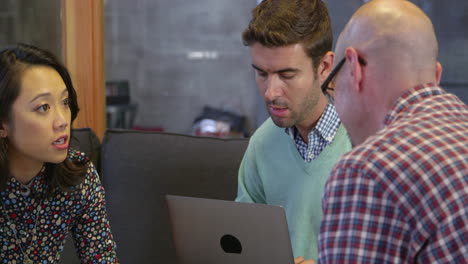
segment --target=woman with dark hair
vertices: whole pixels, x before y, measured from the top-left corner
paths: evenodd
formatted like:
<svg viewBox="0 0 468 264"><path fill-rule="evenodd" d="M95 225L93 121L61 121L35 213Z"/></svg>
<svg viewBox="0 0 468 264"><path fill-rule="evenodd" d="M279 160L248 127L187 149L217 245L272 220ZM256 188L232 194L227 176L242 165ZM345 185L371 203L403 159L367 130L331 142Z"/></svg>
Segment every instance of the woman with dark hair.
<svg viewBox="0 0 468 264"><path fill-rule="evenodd" d="M77 97L68 72L64 66L49 52L30 45L20 44L0 51L0 237L0 263L57 263L67 235L71 230L81 263L118 263L115 251L115 243L112 236L105 209L104 191L94 166L84 154L69 148L71 133L71 126L78 113Z"/></svg>

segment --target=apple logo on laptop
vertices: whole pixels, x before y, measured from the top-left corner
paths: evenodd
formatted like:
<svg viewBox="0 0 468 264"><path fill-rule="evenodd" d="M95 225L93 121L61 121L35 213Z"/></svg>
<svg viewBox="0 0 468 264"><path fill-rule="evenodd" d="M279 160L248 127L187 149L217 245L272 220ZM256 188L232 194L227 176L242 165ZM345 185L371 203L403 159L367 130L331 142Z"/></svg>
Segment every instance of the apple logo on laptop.
<svg viewBox="0 0 468 264"><path fill-rule="evenodd" d="M242 246L239 240L234 236L229 234L225 234L225 235L221 237L220 242L222 249L227 253L237 254L241 254L242 250Z"/></svg>

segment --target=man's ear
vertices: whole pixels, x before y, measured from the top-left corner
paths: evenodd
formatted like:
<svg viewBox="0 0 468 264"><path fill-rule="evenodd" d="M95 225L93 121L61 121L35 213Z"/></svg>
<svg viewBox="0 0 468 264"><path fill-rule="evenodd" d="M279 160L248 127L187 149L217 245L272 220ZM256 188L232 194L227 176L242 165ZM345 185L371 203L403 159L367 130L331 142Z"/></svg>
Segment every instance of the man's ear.
<svg viewBox="0 0 468 264"><path fill-rule="evenodd" d="M353 89L357 92L361 92L363 87L362 86L363 74L362 69L363 71L363 65L360 64L359 60L359 56L357 52L354 48L350 47L349 47L345 49L345 55L348 65L349 69L349 76L346 77L350 78L350 81L353 85Z"/></svg>
<svg viewBox="0 0 468 264"><path fill-rule="evenodd" d="M332 70L333 66L334 58L334 53L330 51L323 56L317 70L319 77L319 81L321 85L326 79Z"/></svg>
<svg viewBox="0 0 468 264"><path fill-rule="evenodd" d="M440 85L440 81L442 76L443 68L440 62L437 62L436 65L436 81L437 85Z"/></svg>

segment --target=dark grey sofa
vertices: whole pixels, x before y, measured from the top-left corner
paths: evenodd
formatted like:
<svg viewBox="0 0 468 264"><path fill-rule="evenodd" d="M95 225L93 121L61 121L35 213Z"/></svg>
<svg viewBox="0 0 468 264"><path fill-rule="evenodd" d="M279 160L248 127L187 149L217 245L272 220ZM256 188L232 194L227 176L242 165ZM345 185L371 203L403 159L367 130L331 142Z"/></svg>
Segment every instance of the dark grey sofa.
<svg viewBox="0 0 468 264"><path fill-rule="evenodd" d="M96 135L90 128L81 128L77 129L73 129L71 142L71 147L77 150L84 152L91 160L99 173L100 171L100 162L101 144L98 137Z"/></svg>
<svg viewBox="0 0 468 264"><path fill-rule="evenodd" d="M175 254L171 236L169 219L165 199L165 194L170 194L230 200L234 200L237 189L237 173L240 162L248 143L248 139L225 139L193 136L169 133L122 130L107 130L100 148L91 151L100 151L100 155L96 162L100 165L101 178L106 191L107 209L112 230L118 247L117 252L121 263L176 263ZM79 263L76 258L70 237L62 256L60 263Z"/></svg>

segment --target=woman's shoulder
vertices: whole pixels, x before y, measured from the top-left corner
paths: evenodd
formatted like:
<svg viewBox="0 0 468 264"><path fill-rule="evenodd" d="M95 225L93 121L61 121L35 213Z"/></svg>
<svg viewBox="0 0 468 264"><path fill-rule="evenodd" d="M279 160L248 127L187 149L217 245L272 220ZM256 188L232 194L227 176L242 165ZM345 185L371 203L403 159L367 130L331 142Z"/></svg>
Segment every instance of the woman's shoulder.
<svg viewBox="0 0 468 264"><path fill-rule="evenodd" d="M90 160L88 156L85 153L78 150L72 149L71 148L68 152L68 159L69 159L74 162L83 163L88 163Z"/></svg>
<svg viewBox="0 0 468 264"><path fill-rule="evenodd" d="M78 150L72 149L70 149L68 153L68 159L72 161L73 163L77 164L77 163L82 165L86 167L86 171L84 179L80 187L85 189L91 187L93 187L100 183L99 175L94 165L90 159L85 153Z"/></svg>

